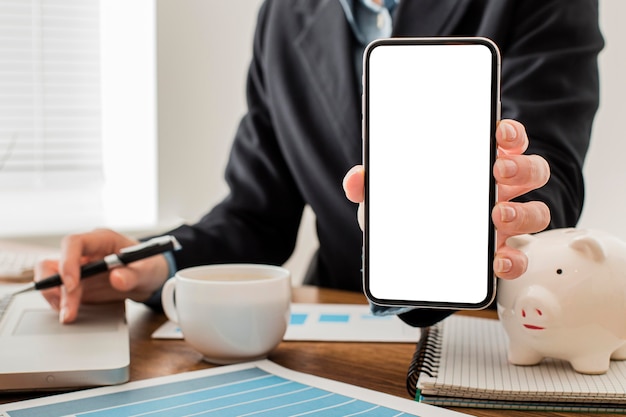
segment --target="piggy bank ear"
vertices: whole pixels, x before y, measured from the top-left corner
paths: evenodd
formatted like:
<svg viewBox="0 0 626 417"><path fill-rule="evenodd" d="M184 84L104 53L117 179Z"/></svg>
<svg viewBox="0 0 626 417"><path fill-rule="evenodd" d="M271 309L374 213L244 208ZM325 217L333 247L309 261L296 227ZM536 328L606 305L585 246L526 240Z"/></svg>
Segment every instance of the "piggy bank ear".
<svg viewBox="0 0 626 417"><path fill-rule="evenodd" d="M583 255L595 261L596 262L600 262L606 260L606 253L603 246L599 240L590 236L581 236L576 238L571 242L569 246L573 249L579 252Z"/></svg>
<svg viewBox="0 0 626 417"><path fill-rule="evenodd" d="M516 249L521 250L532 242L536 238L529 234L525 234L521 235L518 235L507 238L506 244L511 247Z"/></svg>

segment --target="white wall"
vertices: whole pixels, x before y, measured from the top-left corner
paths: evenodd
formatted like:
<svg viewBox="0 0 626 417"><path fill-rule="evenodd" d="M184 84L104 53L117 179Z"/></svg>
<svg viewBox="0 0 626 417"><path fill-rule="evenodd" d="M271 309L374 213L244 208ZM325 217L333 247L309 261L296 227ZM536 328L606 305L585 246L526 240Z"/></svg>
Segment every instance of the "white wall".
<svg viewBox="0 0 626 417"><path fill-rule="evenodd" d="M157 48L159 171L159 208L162 221L171 222L195 220L222 197L227 190L222 176L231 142L238 122L245 110L244 89L246 70L250 58L256 14L260 1L219 2L202 0L157 0Z"/></svg>
<svg viewBox="0 0 626 417"><path fill-rule="evenodd" d="M578 226L602 229L626 240L626 107L625 103L626 93L626 27L622 18L626 15L626 2L620 1L600 0L600 21L606 44L605 48L600 56L601 92L601 104L595 120L591 145L584 169L586 180L586 197L583 215Z"/></svg>

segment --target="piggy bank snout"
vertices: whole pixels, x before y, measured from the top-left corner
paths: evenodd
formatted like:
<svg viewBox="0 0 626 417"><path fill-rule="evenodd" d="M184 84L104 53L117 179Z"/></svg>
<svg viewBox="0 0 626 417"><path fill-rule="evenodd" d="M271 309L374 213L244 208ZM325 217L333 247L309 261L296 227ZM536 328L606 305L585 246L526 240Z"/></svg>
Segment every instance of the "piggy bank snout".
<svg viewBox="0 0 626 417"><path fill-rule="evenodd" d="M514 306L514 314L524 327L531 329L538 329L542 328L559 314L560 309L560 305L557 299L552 292L541 286L533 285L526 288L518 297Z"/></svg>

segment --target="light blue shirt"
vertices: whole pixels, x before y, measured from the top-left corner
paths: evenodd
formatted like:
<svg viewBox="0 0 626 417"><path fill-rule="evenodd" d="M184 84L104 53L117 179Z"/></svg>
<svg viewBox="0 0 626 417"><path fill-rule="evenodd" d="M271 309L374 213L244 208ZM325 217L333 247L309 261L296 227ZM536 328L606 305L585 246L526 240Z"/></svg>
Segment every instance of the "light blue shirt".
<svg viewBox="0 0 626 417"><path fill-rule="evenodd" d="M392 14L400 0L383 0L382 6L371 0L339 0L358 44L354 52L355 72L356 70L357 80L361 80L363 60L363 53L367 45L371 42L377 39L390 37L392 32Z"/></svg>

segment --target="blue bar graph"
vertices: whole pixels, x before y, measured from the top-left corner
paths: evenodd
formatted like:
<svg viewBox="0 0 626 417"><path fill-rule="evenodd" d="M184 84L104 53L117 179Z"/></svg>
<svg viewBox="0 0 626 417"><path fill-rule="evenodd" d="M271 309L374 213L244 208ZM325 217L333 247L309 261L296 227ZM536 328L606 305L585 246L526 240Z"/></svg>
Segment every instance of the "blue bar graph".
<svg viewBox="0 0 626 417"><path fill-rule="evenodd" d="M258 368L253 368L194 378L83 398L57 402L43 406L27 408L5 412L8 417L54 417L58 416L93 417L141 416L146 417L218 416L283 417L300 415L326 417L340 416L385 417L414 415L339 394L281 377Z"/></svg>

